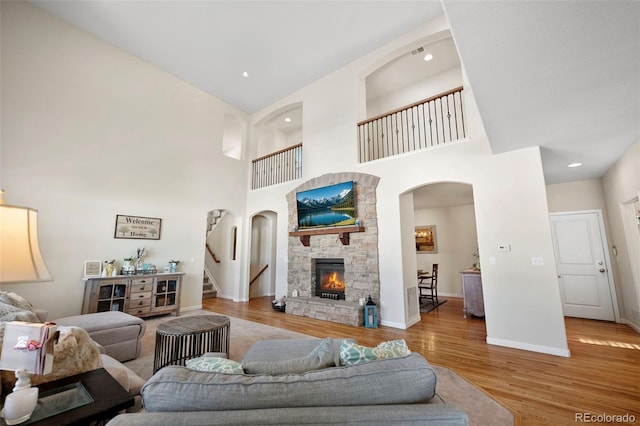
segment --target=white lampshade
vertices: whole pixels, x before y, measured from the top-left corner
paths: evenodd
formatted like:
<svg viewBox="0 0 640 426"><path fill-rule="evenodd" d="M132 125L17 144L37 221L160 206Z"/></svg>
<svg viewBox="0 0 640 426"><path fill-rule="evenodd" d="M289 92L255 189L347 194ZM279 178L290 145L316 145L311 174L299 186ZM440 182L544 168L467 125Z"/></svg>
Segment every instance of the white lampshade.
<svg viewBox="0 0 640 426"><path fill-rule="evenodd" d="M38 241L37 210L29 208L0 204L0 283L22 283L48 281L54 280L48 270L41 254Z"/></svg>

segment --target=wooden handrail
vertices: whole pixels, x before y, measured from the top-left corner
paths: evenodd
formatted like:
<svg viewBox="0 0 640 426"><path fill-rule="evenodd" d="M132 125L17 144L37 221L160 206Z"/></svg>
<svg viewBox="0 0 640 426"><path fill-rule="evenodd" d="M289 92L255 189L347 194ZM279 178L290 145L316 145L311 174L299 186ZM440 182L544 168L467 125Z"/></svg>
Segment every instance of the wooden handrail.
<svg viewBox="0 0 640 426"><path fill-rule="evenodd" d="M458 87L450 90L430 97L396 109L376 116L362 121L357 123L357 127L379 119L414 107L452 94L463 90L463 85Z"/></svg>
<svg viewBox="0 0 640 426"><path fill-rule="evenodd" d="M251 279L249 285L251 286L262 274L267 269L269 265L267 264L259 271L253 279Z"/></svg>
<svg viewBox="0 0 640 426"><path fill-rule="evenodd" d="M277 155L297 148L302 147L302 143L298 143L300 144L293 145L289 147L274 152L252 160L252 163L254 163L270 157L276 156Z"/></svg>
<svg viewBox="0 0 640 426"><path fill-rule="evenodd" d="M206 244L206 248L209 253L213 259L215 263L220 263L220 260L218 260L214 253L211 249L207 242Z"/></svg>

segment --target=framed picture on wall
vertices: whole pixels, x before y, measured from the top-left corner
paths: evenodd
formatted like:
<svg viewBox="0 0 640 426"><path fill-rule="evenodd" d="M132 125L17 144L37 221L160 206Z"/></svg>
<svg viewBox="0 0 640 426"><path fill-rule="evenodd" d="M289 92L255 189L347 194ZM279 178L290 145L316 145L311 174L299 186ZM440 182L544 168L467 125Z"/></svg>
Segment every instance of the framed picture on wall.
<svg viewBox="0 0 640 426"><path fill-rule="evenodd" d="M101 276L102 268L102 261L98 260L88 260L84 262L84 277L97 277Z"/></svg>
<svg viewBox="0 0 640 426"><path fill-rule="evenodd" d="M437 248L436 225L430 225L428 226L419 226L415 227L415 241L416 249L417 253L430 253L432 254L437 253Z"/></svg>
<svg viewBox="0 0 640 426"><path fill-rule="evenodd" d="M159 218L143 217L126 215L116 215L116 220L114 238L131 239L143 239L160 240L161 224L162 220Z"/></svg>

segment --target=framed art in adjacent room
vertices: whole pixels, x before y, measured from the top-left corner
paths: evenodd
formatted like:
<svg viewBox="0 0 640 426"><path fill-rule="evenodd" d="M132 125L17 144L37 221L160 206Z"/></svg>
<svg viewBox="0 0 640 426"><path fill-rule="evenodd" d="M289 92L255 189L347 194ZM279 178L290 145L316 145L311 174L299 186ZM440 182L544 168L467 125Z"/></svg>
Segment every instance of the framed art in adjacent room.
<svg viewBox="0 0 640 426"><path fill-rule="evenodd" d="M102 268L102 261L98 260L88 260L84 262L84 277L97 277L101 276Z"/></svg>
<svg viewBox="0 0 640 426"><path fill-rule="evenodd" d="M430 253L432 254L437 253L437 248L436 225L430 225L428 226L417 226L415 229L415 237L416 251L419 253Z"/></svg>

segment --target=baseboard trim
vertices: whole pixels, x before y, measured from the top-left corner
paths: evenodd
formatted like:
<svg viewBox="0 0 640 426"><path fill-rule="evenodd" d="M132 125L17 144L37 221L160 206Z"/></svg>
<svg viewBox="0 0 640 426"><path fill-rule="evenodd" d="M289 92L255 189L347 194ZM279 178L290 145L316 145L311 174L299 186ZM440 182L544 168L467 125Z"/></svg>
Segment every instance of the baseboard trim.
<svg viewBox="0 0 640 426"><path fill-rule="evenodd" d="M637 332L640 333L640 326L636 325L634 322L627 319L622 319L620 322L627 325L633 329Z"/></svg>
<svg viewBox="0 0 640 426"><path fill-rule="evenodd" d="M487 344L491 344L493 345L507 347L541 353L549 354L557 356L566 357L570 357L570 351L566 349L536 345L531 344L527 343L487 337L486 340Z"/></svg>
<svg viewBox="0 0 640 426"><path fill-rule="evenodd" d="M380 323L381 325L401 329L406 329L411 326L404 323L399 323L395 322L387 321L382 320Z"/></svg>
<svg viewBox="0 0 640 426"><path fill-rule="evenodd" d="M196 305L185 307L180 307L180 311L183 312L188 311L201 310L202 308L202 304L198 305Z"/></svg>

